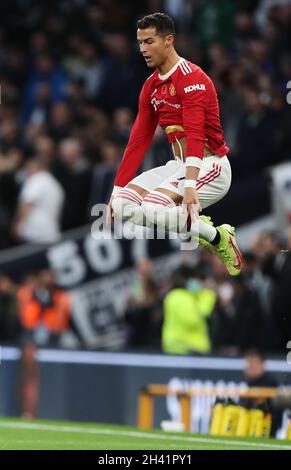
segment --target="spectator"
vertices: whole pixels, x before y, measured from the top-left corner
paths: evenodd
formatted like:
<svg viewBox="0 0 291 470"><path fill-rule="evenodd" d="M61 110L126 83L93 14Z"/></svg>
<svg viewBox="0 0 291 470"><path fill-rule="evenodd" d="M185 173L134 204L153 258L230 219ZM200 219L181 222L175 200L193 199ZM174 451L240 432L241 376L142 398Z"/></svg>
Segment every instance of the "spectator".
<svg viewBox="0 0 291 470"><path fill-rule="evenodd" d="M101 163L96 164L93 173L92 185L91 192L89 208L89 212L91 212L91 208L96 204L100 203L107 203L110 198L111 192L110 193L115 177L115 176L120 159L120 150L117 144L113 141L105 141L101 144L100 151L101 159Z"/></svg>
<svg viewBox="0 0 291 470"><path fill-rule="evenodd" d="M95 99L99 96L100 92L103 82L105 69L104 62L100 58L95 45L89 42L85 42L82 46L81 51L81 56L83 60L84 64L83 71L79 74L79 78L83 79L84 87L84 91L86 98L91 99Z"/></svg>
<svg viewBox="0 0 291 470"><path fill-rule="evenodd" d="M26 122L35 106L37 99L37 95L39 87L42 83L46 83L51 91L51 99L53 103L62 100L66 97L68 80L65 74L55 63L52 56L46 53L41 53L37 55L35 63L35 68L32 68L31 71L24 94L21 113L23 121Z"/></svg>
<svg viewBox="0 0 291 470"><path fill-rule="evenodd" d="M59 142L63 139L70 136L73 123L73 116L70 108L68 104L64 102L60 102L53 104L50 110L49 123L48 128L48 132L50 136L54 141Z"/></svg>
<svg viewBox="0 0 291 470"><path fill-rule="evenodd" d="M118 107L128 107L135 111L140 89L144 80L147 76L141 60L133 54L128 37L123 34L113 34L106 36L106 45L110 58L106 65L103 85L100 91L100 103L107 112L111 112Z"/></svg>
<svg viewBox="0 0 291 470"><path fill-rule="evenodd" d="M213 316L212 329L212 335L214 347L222 353L235 354L241 353L252 347L262 347L265 339L265 324L257 292L252 289L248 286L244 274L232 279L231 283L227 282L222 283L218 289L219 294L218 299L217 310Z"/></svg>
<svg viewBox="0 0 291 470"><path fill-rule="evenodd" d="M34 144L34 148L35 156L39 161L43 162L46 167L51 168L52 168L56 158L56 154L55 143L53 139L47 135L44 134L39 136L35 138Z"/></svg>
<svg viewBox="0 0 291 470"><path fill-rule="evenodd" d="M253 387L274 387L278 386L277 381L273 378L271 374L267 373L265 369L265 364L263 355L258 350L254 349L248 349L245 354L245 366L244 373L248 386Z"/></svg>
<svg viewBox="0 0 291 470"><path fill-rule="evenodd" d="M128 141L131 129L133 125L134 121L134 117L132 111L128 108L117 108L113 114L113 133L115 141L122 145L122 149L124 149Z"/></svg>
<svg viewBox="0 0 291 470"><path fill-rule="evenodd" d="M159 286L154 276L154 267L152 263L149 259L143 259L138 262L136 267L137 271L137 279L133 284L127 300L127 307L125 315L126 322L128 329L128 346L133 347L150 348L160 348L160 340L162 316L159 293Z"/></svg>
<svg viewBox="0 0 291 470"><path fill-rule="evenodd" d="M199 2L197 6L197 10L195 13L195 20L197 27L197 35L199 43L204 47L216 41L223 44L230 45L233 35L233 21L237 8L236 3L229 0L223 0L218 3L213 0L205 2ZM205 28L205 24L209 25Z"/></svg>
<svg viewBox="0 0 291 470"><path fill-rule="evenodd" d="M251 349L246 352L245 357L245 365L244 374L248 387L278 387L278 383L274 377L270 373L266 372L265 368L265 364L264 357L259 351L255 349ZM275 434L279 427L282 419L282 413L272 409L270 401L268 400L257 399L255 403L260 405L265 404L266 408L272 413L272 419L271 436L275 436ZM251 405L255 404L252 399L249 403Z"/></svg>
<svg viewBox="0 0 291 470"><path fill-rule="evenodd" d="M21 342L22 346L21 371L21 416L28 418L35 418L37 413L39 390L39 372L36 354L38 346L51 346L55 347L59 344L62 334L68 329L71 312L71 303L70 296L63 290L57 287L53 273L48 270L44 270L36 277L30 279L30 282L20 287L18 294L18 306L19 316L22 328Z"/></svg>
<svg viewBox="0 0 291 470"><path fill-rule="evenodd" d="M251 252L246 252L244 255L244 264L243 271L248 287L255 292L258 298L263 318L265 335L261 347L265 350L274 350L276 347L278 338L275 332L277 330L272 314L272 304L271 306L272 290L273 286L271 280L263 273L257 256Z"/></svg>
<svg viewBox="0 0 291 470"><path fill-rule="evenodd" d="M17 179L17 171L22 162L22 153L16 148L12 149L5 154L0 155L0 249L3 248L12 243L11 230L10 224L16 209L19 190L19 185Z"/></svg>
<svg viewBox="0 0 291 470"><path fill-rule="evenodd" d="M40 126L44 125L48 121L49 113L51 98L51 91L49 83L45 82L41 82L37 87L35 92L36 96L35 97L35 101L27 117L29 124Z"/></svg>
<svg viewBox="0 0 291 470"><path fill-rule="evenodd" d="M56 281L53 273L49 270L43 270L38 275L32 284L20 287L18 295L18 305L21 323L23 330L22 339L24 343L31 342L38 345L57 345L60 339L61 334L67 330L69 326L71 311L71 303L69 295L63 290L56 285Z"/></svg>
<svg viewBox="0 0 291 470"><path fill-rule="evenodd" d="M80 118L81 122L78 135L86 144L86 149L88 156L92 159L90 160L96 163L97 157L95 156L99 154L99 147L101 142L109 137L111 133L110 130L110 122L104 111L97 107L93 104L89 102L85 102L82 108L81 114Z"/></svg>
<svg viewBox="0 0 291 470"><path fill-rule="evenodd" d="M21 147L20 131L15 121L9 119L5 119L1 124L0 147L0 148L3 152L7 152L9 150L13 148Z"/></svg>
<svg viewBox="0 0 291 470"><path fill-rule="evenodd" d="M19 333L19 324L17 312L17 306L16 287L11 280L7 277L0 274L0 340L1 344L9 342L15 342L16 339Z"/></svg>
<svg viewBox="0 0 291 470"><path fill-rule="evenodd" d="M91 169L88 160L85 158L80 140L76 138L68 138L62 140L59 146L59 162L56 164L54 174L62 186L65 192L65 201L62 218L62 229L66 230L84 225L87 220L87 212L91 183Z"/></svg>
<svg viewBox="0 0 291 470"><path fill-rule="evenodd" d="M262 348L265 335L265 324L257 292L249 288L246 282L244 275L242 275L233 279L232 282L234 289L234 298L233 298L235 313L236 311L235 318L233 335L234 341L238 346L240 351L244 351L249 348L257 346L257 347Z"/></svg>
<svg viewBox="0 0 291 470"><path fill-rule="evenodd" d="M205 354L209 353L211 349L211 345L208 328L208 320L212 313L216 302L216 295L214 291L204 287L196 273L192 273L187 269L183 268L174 273L173 289L164 297L164 319L162 329L162 348L165 353L178 354L191 354L196 353Z"/></svg>
<svg viewBox="0 0 291 470"><path fill-rule="evenodd" d="M60 221L61 213L64 201L64 192L60 185L49 171L45 163L35 158L27 161L25 166L27 177L20 194L14 230L15 235L19 240L27 242L46 243L52 243L58 240L60 236Z"/></svg>
<svg viewBox="0 0 291 470"><path fill-rule="evenodd" d="M269 277L272 281L273 286L271 300L271 308L274 324L278 330L278 340L277 347L278 351L286 351L287 343L291 338L291 291L290 287L291 271L291 255L290 251L291 247L291 228L289 228L287 232L287 239L286 250L281 251L277 244L277 250L270 249L265 258L263 265L263 273Z"/></svg>
<svg viewBox="0 0 291 470"><path fill-rule="evenodd" d="M276 157L275 154L276 132L276 124L273 115L264 104L261 98L259 90L255 88L247 88L245 94L245 113L243 116L237 132L237 156L234 169L236 176L240 178L251 172L257 172L269 164L274 163Z"/></svg>

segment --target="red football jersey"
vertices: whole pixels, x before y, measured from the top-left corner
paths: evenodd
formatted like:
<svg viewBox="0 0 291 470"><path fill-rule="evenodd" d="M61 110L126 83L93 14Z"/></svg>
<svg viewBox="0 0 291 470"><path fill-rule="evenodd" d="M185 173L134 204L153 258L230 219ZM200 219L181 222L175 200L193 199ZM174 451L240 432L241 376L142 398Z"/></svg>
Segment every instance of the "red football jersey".
<svg viewBox="0 0 291 470"><path fill-rule="evenodd" d="M151 143L156 128L158 124L164 129L170 126L176 126L176 130L166 134L170 143L182 137L186 137L187 145L185 157L194 157L203 158L205 144L215 154L222 157L228 153L229 149L225 142L220 122L219 106L216 91L212 81L201 68L184 59L180 58L176 65L166 75L160 75L157 70L146 80L140 93L138 114L130 134L129 141L124 153L114 184L123 187L133 179Z"/></svg>

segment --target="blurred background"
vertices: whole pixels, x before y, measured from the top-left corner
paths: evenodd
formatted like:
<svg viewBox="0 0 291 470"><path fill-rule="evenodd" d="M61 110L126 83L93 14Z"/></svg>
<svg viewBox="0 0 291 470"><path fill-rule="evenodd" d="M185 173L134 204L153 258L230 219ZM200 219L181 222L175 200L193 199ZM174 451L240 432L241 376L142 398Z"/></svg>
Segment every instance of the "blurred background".
<svg viewBox="0 0 291 470"><path fill-rule="evenodd" d="M253 347L268 356L267 367L282 385L291 383L291 365L287 364L288 342L291 338L291 2L287 0L141 0L62 0L56 1L17 0L0 2L0 341L2 348L2 363L0 367L0 414L131 423L136 421L135 404L138 390L152 381L186 380L188 387L196 381L244 381L242 357ZM217 225L226 222L237 226L238 239L245 258L243 272L238 278L230 279L221 263L204 250L181 251L176 240L106 239L90 234L95 218L91 213L93 205L108 202L116 172L136 114L139 90L150 73L139 54L136 38L136 19L156 11L163 11L172 16L176 25L176 49L180 55L200 65L214 81L218 93L225 136L231 150L229 156L233 171L232 188L224 199L208 211ZM141 171L164 164L172 155L164 135L157 129L153 144L145 157ZM189 368L180 356L174 362L171 355L192 357Z"/></svg>

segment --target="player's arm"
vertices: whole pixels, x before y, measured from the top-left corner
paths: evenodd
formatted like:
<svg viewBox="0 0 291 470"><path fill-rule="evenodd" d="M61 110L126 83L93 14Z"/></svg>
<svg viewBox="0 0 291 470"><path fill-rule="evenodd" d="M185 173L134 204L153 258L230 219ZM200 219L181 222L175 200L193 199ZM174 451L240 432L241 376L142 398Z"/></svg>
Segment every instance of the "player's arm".
<svg viewBox="0 0 291 470"><path fill-rule="evenodd" d="M205 133L205 113L208 97L207 88L208 90L208 84L203 75L197 77L194 73L183 76L182 85L180 91L181 95L183 119L183 127L185 132L187 143L185 159L186 163L186 171L183 203L185 212L194 220L198 218L201 208L196 188L196 184L204 155Z"/></svg>
<svg viewBox="0 0 291 470"><path fill-rule="evenodd" d="M123 187L127 185L135 176L151 143L158 121L157 117L151 104L145 86L144 86L141 92L139 99L138 113L130 134L129 140L125 150L115 179L114 186Z"/></svg>
<svg viewBox="0 0 291 470"><path fill-rule="evenodd" d="M130 134L130 137L122 158L119 168L116 175L112 196L110 200L108 208L111 216L112 215L112 209L111 205L113 196L123 187L124 187L135 177L136 173L140 166L147 151L151 144L154 133L158 123L158 119L150 102L145 85L144 85L139 98L139 102L138 113Z"/></svg>

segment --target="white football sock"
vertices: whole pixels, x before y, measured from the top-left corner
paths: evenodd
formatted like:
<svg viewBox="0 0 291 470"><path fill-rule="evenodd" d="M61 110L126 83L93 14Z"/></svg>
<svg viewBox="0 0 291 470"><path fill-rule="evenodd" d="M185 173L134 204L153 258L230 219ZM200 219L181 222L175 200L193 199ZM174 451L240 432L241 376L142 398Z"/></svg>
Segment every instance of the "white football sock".
<svg viewBox="0 0 291 470"><path fill-rule="evenodd" d="M205 240L210 242L213 241L216 235L217 231L215 227L204 222L203 220L199 219L199 237L203 238Z"/></svg>

